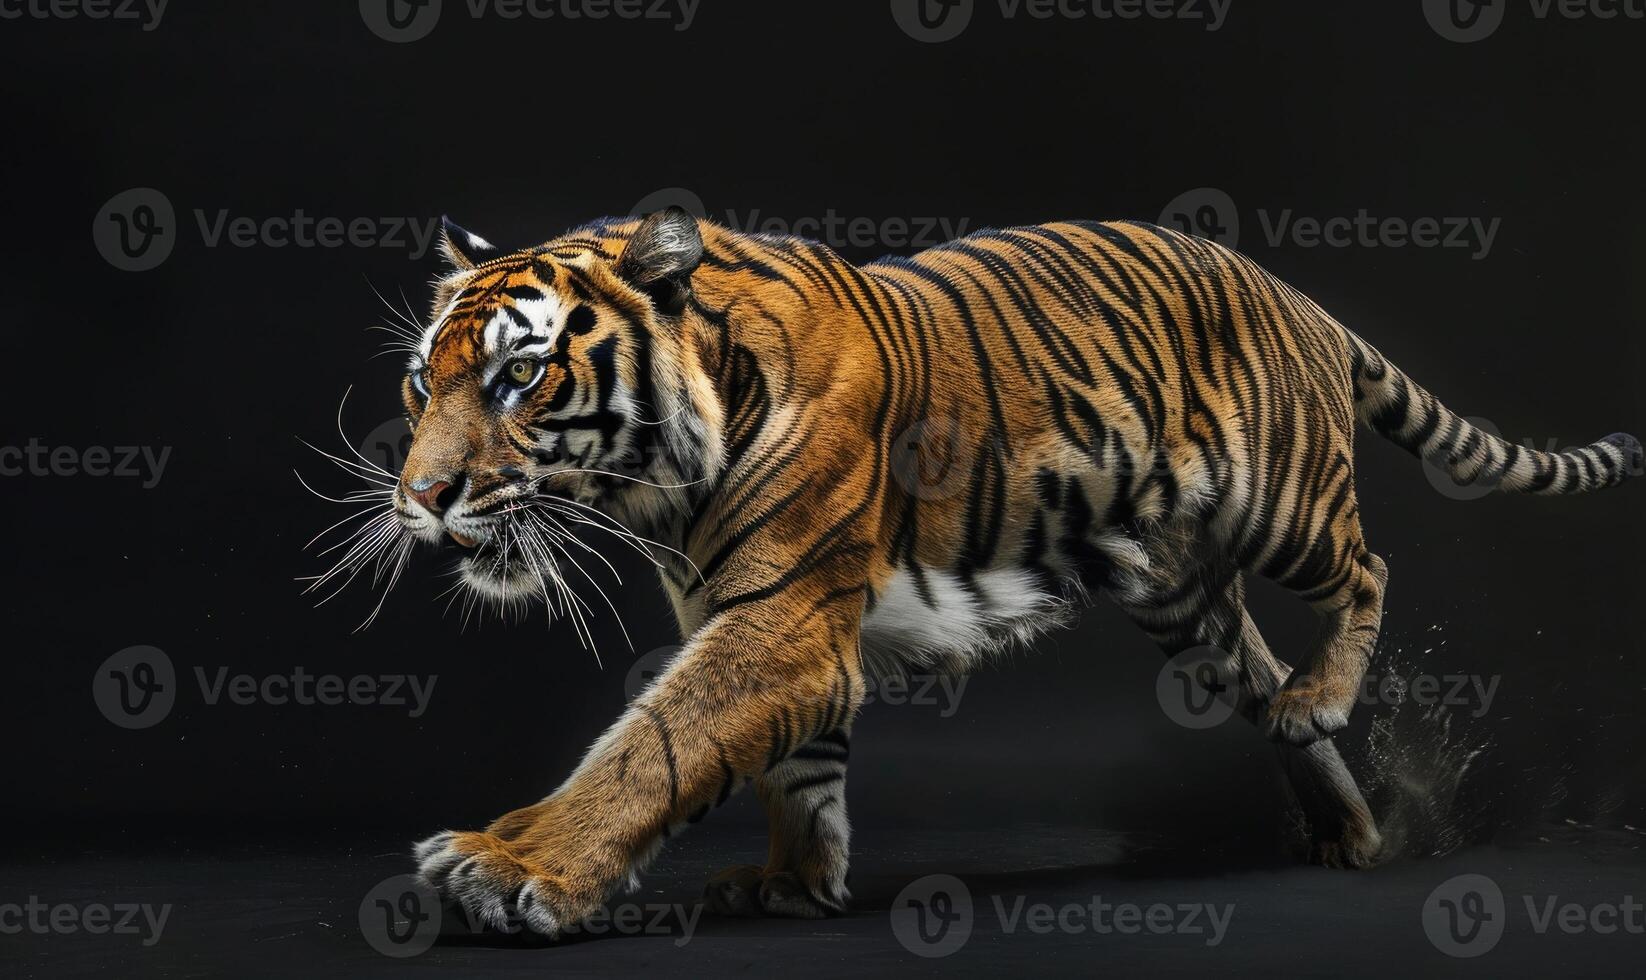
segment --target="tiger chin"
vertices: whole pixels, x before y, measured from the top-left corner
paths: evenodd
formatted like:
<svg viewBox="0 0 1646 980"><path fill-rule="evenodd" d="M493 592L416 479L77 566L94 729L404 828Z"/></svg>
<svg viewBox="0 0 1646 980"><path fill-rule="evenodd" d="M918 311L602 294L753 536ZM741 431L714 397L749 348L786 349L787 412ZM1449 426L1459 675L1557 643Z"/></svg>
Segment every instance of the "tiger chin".
<svg viewBox="0 0 1646 980"><path fill-rule="evenodd" d="M824 917L848 908L846 784L853 721L870 671L958 668L1071 619L1088 597L1107 595L1169 655L1202 647L1237 685L1239 711L1277 745L1320 864L1361 868L1379 861L1382 843L1372 815L1330 737L1345 726L1378 636L1389 571L1362 536L1352 457L1357 421L1465 482L1516 493L1571 494L1612 486L1643 470L1640 442L1621 433L1564 453L1541 453L1507 443L1466 422L1307 298L1226 247L1143 223L1068 222L983 232L912 256L855 266L812 240L734 232L672 208L640 219L602 219L531 250L505 252L447 222L432 317L405 335L409 363L402 390L414 441L390 492L398 534L460 548L466 585L499 603L538 599L575 624L590 611L577 593L598 541L639 549L655 561L685 644L555 791L476 830L438 834L415 848L420 876L489 927L554 935L592 913L673 837L752 783L771 819L766 862L727 869L707 886L710 907L727 914ZM1323 623L1318 639L1283 662L1266 646L1243 601L1246 573L1269 577L1311 605Z"/></svg>

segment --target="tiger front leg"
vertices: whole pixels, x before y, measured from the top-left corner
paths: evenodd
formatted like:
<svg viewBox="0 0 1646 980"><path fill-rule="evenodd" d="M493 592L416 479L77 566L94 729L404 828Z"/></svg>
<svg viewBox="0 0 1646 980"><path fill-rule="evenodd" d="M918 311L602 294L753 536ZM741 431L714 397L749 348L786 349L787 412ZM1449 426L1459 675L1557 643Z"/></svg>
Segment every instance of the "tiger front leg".
<svg viewBox="0 0 1646 980"><path fill-rule="evenodd" d="M568 781L547 799L503 816L480 832L444 832L416 846L419 874L449 902L459 903L476 921L508 933L524 928L551 937L595 912L619 886L637 887L639 871L671 834L703 817L749 780L779 772L779 766L824 734L846 729L865 692L856 647L857 625L844 616L831 623L814 613L788 629L770 615L744 614L712 622L592 749Z"/></svg>
<svg viewBox="0 0 1646 980"><path fill-rule="evenodd" d="M850 742L848 726L843 726L811 740L757 778L755 787L769 816L770 846L766 865L736 865L712 877L704 892L710 910L722 915L818 918L843 913L850 898L846 885L850 833L844 791Z"/></svg>

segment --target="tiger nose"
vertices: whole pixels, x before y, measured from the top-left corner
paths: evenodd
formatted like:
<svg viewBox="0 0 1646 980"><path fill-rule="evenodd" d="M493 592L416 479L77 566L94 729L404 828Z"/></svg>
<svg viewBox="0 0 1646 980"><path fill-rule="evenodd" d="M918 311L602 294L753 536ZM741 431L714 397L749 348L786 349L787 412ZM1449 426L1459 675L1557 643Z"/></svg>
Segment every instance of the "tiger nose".
<svg viewBox="0 0 1646 980"><path fill-rule="evenodd" d="M460 475L450 480L435 478L421 478L410 481L406 484L406 493L432 514L439 515L456 503L461 493L463 479Z"/></svg>

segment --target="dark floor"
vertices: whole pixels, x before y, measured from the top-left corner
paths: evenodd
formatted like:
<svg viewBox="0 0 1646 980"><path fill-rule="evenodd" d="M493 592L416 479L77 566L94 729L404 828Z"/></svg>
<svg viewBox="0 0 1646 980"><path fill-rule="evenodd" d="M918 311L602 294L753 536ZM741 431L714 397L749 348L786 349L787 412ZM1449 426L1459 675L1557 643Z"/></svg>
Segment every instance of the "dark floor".
<svg viewBox="0 0 1646 980"><path fill-rule="evenodd" d="M1448 976L1638 976L1646 955L1639 900L1646 895L1646 839L1629 833L1556 835L1513 847L1474 847L1441 859L1405 860L1365 873L1335 872L1280 863L1185 861L1182 848L1149 846L1103 831L1030 828L988 832L865 833L854 863L855 912L825 922L715 919L695 907L701 883L714 869L758 857L760 841L706 828L666 852L637 894L615 901L617 927L545 946L505 937L469 937L449 917L439 942L419 955L398 960L376 952L363 933L361 902L379 881L408 870L404 849L392 844L351 854L292 849L7 863L3 896L35 896L47 906L117 906L172 906L157 941L139 913L129 934L86 935L60 911L39 913L37 928L0 906L0 974L10 977L117 976L127 977L626 976L846 976L936 972L961 975L1397 977ZM1488 946L1494 923L1503 925L1501 940L1474 959L1444 955L1425 931L1425 905L1438 916L1436 887L1462 874L1486 875L1502 890L1503 902L1467 950ZM916 910L887 911L936 881L904 890L927 875L953 875L970 895L970 934L960 913L966 898L949 882L927 908L927 944L914 937ZM1552 897L1557 911L1544 932L1537 930ZM1091 928L1093 899L1098 905L1103 932ZM1225 924L1220 937L1205 909L1208 905ZM1140 906L1134 921L1111 907ZM365 922L388 920L369 908Z"/></svg>

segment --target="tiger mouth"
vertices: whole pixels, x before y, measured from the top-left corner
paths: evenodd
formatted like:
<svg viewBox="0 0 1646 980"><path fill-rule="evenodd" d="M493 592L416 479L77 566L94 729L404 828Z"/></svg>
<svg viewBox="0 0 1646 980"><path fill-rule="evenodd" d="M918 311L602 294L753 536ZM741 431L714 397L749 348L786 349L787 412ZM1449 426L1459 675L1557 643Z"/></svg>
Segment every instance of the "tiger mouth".
<svg viewBox="0 0 1646 980"><path fill-rule="evenodd" d="M479 591L498 598L514 598L524 593L538 591L538 574L535 567L519 549L512 549L506 554L495 536L482 540L467 539L448 531L451 543L448 547L461 548L460 572L468 583Z"/></svg>

